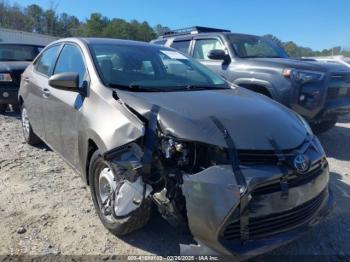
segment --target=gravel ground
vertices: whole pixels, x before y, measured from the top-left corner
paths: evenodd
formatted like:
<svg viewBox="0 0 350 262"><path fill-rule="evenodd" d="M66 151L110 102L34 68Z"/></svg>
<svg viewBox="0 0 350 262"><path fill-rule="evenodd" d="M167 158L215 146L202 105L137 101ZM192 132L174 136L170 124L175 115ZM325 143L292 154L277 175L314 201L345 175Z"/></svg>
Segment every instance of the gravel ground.
<svg viewBox="0 0 350 262"><path fill-rule="evenodd" d="M51 254L76 255L102 255L113 259L112 255L179 255L179 244L187 241L181 232L175 230L157 215L153 215L151 221L144 229L122 238L118 238L109 233L101 224L94 210L89 190L78 175L56 154L46 147L31 147L23 142L19 114L8 112L0 117L0 255L26 255L41 256ZM283 247L279 248L255 260L269 260L272 255L277 257L281 255L311 255L313 259L318 255L325 255L332 260L344 261L344 255L350 255L350 175L350 116L341 120L334 129L320 136L322 142L329 158L331 170L331 182L337 204L336 209L329 218L320 225L305 234L302 238Z"/></svg>

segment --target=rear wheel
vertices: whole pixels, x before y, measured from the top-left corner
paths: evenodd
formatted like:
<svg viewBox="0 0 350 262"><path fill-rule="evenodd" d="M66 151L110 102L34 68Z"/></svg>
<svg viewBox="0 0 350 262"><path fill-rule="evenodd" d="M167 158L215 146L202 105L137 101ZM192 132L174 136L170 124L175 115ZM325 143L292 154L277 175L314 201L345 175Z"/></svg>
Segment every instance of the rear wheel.
<svg viewBox="0 0 350 262"><path fill-rule="evenodd" d="M41 143L41 141L39 137L35 134L30 123L27 111L27 110L23 105L21 112L21 117L22 127L24 138L27 143L31 145L36 145L40 143Z"/></svg>
<svg viewBox="0 0 350 262"><path fill-rule="evenodd" d="M328 131L333 128L336 124L337 122L337 118L332 118L332 119L319 122L311 123L310 125L312 129L315 134L320 134Z"/></svg>
<svg viewBox="0 0 350 262"><path fill-rule="evenodd" d="M116 168L112 169L109 163L104 160L98 150L93 155L90 162L89 175L90 188L94 205L100 219L105 227L113 234L119 236L125 235L145 226L150 218L151 212L151 200L146 198L143 201L140 207L132 212L129 216L121 219L117 218L112 214L111 210L113 207L110 198L114 191L118 186L119 183L126 179L121 174Z"/></svg>
<svg viewBox="0 0 350 262"><path fill-rule="evenodd" d="M5 112L7 108L7 104L0 104L0 113L5 113Z"/></svg>

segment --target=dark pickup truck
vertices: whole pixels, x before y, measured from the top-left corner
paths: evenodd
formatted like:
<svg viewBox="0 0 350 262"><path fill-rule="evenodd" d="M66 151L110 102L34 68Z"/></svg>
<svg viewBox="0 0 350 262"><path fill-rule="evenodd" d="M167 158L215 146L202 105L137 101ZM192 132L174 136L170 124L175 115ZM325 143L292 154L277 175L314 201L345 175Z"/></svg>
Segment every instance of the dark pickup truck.
<svg viewBox="0 0 350 262"><path fill-rule="evenodd" d="M151 43L172 47L196 59L231 82L256 92L266 95L292 109L304 117L310 124L314 131L318 133L326 131L334 126L339 116L350 112L350 69L341 65L320 63L316 61L290 58L283 48L268 38L258 36L232 33L226 30L202 27L192 27L168 32Z"/></svg>
<svg viewBox="0 0 350 262"><path fill-rule="evenodd" d="M0 113L4 113L6 110L9 104L11 104L14 110L18 110L18 92L20 84L21 76L25 69L30 63L39 53L44 46L21 44L1 43L0 46Z"/></svg>

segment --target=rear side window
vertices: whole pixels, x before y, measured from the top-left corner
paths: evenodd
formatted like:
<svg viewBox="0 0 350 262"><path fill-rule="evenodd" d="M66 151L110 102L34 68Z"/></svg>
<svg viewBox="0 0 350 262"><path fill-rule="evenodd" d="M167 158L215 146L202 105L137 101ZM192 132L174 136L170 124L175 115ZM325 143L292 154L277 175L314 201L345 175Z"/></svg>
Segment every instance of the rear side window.
<svg viewBox="0 0 350 262"><path fill-rule="evenodd" d="M189 52L190 41L188 40L186 41L174 41L171 45L172 48L176 49L181 52L185 54L188 54Z"/></svg>
<svg viewBox="0 0 350 262"><path fill-rule="evenodd" d="M35 67L37 71L47 76L48 76L57 56L60 46L56 45L58 46L55 46L51 47L44 51L39 59L36 63L36 67Z"/></svg>
<svg viewBox="0 0 350 262"><path fill-rule="evenodd" d="M166 40L156 40L158 41L154 41L153 44L160 45L166 45L164 44L168 41Z"/></svg>
<svg viewBox="0 0 350 262"><path fill-rule="evenodd" d="M83 57L78 47L68 44L66 45L65 45L57 61L56 68L55 66L54 74L71 72L74 73L78 73L79 75L79 86L82 86L82 82L84 81L86 69Z"/></svg>
<svg viewBox="0 0 350 262"><path fill-rule="evenodd" d="M208 56L210 51L215 49L224 50L224 48L220 41L217 39L203 39L199 40L196 40L196 43L194 49L193 56L195 59L206 60L210 60L210 58Z"/></svg>

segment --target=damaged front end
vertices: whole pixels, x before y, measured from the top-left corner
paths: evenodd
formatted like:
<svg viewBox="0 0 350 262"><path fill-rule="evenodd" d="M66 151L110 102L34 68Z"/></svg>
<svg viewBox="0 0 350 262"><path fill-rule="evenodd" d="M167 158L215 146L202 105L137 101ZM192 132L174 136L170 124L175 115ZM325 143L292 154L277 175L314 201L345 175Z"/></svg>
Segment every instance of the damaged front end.
<svg viewBox="0 0 350 262"><path fill-rule="evenodd" d="M328 164L323 150L317 138L312 135L307 135L300 145L291 149L281 149L273 139L267 137L271 150L249 149L241 149L237 147L231 133L220 120L214 117L209 118L212 125L204 131L210 141L219 135L221 138L217 145L206 143L201 139L190 140L176 132L173 126L167 125L169 118L164 117L168 112L163 112L159 106L153 106L142 115L146 128L145 136L126 146L105 153L105 159L136 176L124 185L124 191L117 188L114 195L115 210L122 209L121 215L126 215L140 207L146 199L153 200L162 216L174 226L188 227L198 245L186 246L181 247L183 254L191 255L208 254L221 254L240 257L257 255L292 240L302 234L305 229L318 223L320 219L328 214L333 204L332 194L328 187L329 177ZM125 196L126 202L120 201L121 193Z"/></svg>

